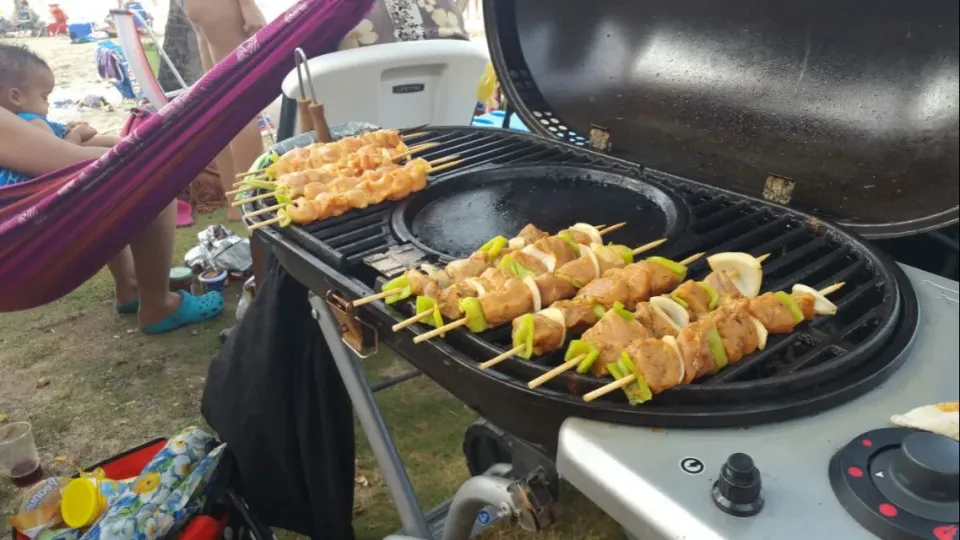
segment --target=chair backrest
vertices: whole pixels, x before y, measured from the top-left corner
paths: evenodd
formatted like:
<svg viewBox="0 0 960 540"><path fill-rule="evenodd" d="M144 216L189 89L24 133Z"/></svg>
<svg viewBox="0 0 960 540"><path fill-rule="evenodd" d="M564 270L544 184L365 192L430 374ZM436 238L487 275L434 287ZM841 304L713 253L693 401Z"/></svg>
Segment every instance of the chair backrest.
<svg viewBox="0 0 960 540"><path fill-rule="evenodd" d="M426 40L375 45L340 51L310 59L308 65L317 100L324 104L328 123L333 124L351 121L367 122L386 128L406 128L424 124L443 125L469 125L476 106L476 87L489 57L485 47L463 40ZM295 69L283 80L282 89L286 97L296 99L301 96L298 76ZM305 92L309 98L311 86L304 80Z"/></svg>
<svg viewBox="0 0 960 540"><path fill-rule="evenodd" d="M155 75L145 52L138 29L137 23L140 22L143 29L157 41L151 30L137 13L129 10L121 10L115 9L110 11L117 34L117 38L129 67L139 86L141 94L158 110L171 101L160 85ZM165 53L161 49L157 50L163 61L167 63L183 88L188 87Z"/></svg>

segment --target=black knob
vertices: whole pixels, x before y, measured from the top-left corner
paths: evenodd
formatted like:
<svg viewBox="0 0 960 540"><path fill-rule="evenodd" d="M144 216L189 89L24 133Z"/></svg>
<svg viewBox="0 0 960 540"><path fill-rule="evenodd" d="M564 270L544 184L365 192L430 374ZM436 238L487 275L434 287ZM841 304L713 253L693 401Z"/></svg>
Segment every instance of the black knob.
<svg viewBox="0 0 960 540"><path fill-rule="evenodd" d="M944 502L957 501L960 490L960 443L942 435L918 431L905 437L899 450L890 465L890 473L894 481L901 485L903 489L922 499Z"/></svg>
<svg viewBox="0 0 960 540"><path fill-rule="evenodd" d="M723 512L739 517L747 517L755 515L762 510L764 502L762 491L762 484L760 472L749 455L742 453L736 453L729 456L726 462L721 469L718 480L713 484L712 496L715 503Z"/></svg>

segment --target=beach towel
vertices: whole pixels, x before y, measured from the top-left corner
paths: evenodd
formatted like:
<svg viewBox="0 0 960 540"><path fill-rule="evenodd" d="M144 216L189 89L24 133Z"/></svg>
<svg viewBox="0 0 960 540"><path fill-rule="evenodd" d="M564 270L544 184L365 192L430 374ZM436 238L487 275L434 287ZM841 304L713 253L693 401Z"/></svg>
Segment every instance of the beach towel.
<svg viewBox="0 0 960 540"><path fill-rule="evenodd" d="M134 88L128 65L125 58L121 47L111 41L105 41L97 45L95 52L95 58L99 77L112 83L125 99L137 99L138 95Z"/></svg>
<svg viewBox="0 0 960 540"><path fill-rule="evenodd" d="M310 57L334 51L349 30L355 27L371 7L371 0L301 0L249 39L190 88L133 131L105 155L81 170L80 165L13 186L15 193L0 187L0 312L29 309L60 298L82 284L137 235L214 158L252 118L279 95L281 80L294 68L293 51L300 46Z"/></svg>

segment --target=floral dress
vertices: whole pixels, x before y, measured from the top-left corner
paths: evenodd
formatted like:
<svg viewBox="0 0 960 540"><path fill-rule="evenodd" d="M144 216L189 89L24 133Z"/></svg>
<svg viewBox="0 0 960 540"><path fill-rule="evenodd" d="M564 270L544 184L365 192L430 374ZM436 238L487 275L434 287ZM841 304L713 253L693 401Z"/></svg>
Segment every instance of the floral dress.
<svg viewBox="0 0 960 540"><path fill-rule="evenodd" d="M372 10L342 41L340 46L341 50L377 44L432 39L455 39L468 40L469 37L463 26L463 15L453 0L379 0L374 3Z"/></svg>

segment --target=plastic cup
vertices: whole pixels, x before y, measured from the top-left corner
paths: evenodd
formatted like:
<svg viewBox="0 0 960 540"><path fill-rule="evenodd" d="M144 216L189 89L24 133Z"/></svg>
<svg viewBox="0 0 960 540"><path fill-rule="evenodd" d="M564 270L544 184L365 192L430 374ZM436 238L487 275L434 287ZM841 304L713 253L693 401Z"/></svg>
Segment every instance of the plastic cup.
<svg viewBox="0 0 960 540"><path fill-rule="evenodd" d="M0 470L9 477L17 487L29 487L42 479L43 474L31 426L28 422L16 422L0 426Z"/></svg>

